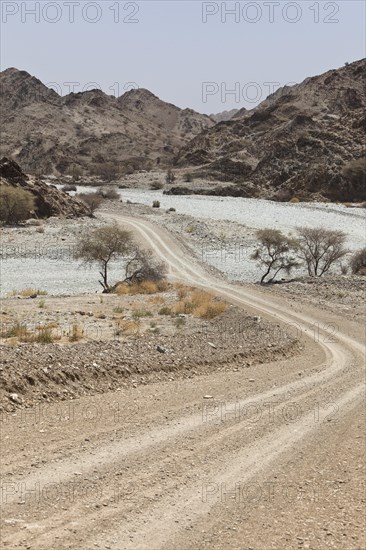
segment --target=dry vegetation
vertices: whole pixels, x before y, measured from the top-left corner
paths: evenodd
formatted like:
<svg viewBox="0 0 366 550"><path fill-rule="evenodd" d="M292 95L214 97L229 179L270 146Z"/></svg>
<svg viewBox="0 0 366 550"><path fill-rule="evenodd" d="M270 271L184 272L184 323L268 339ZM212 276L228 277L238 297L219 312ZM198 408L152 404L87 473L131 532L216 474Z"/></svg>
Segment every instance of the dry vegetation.
<svg viewBox="0 0 366 550"><path fill-rule="evenodd" d="M0 335L1 343L13 346L24 343L33 343L42 344L57 343L61 345L96 340L109 340L132 335L151 333L173 336L187 323L194 326L202 320L211 320L226 312L228 305L210 293L180 284L172 285L163 280L158 282L146 281L130 285L126 284L119 285L116 294L75 296L67 298L46 296L42 290L28 289L13 292L3 300L1 315L1 326Z"/></svg>

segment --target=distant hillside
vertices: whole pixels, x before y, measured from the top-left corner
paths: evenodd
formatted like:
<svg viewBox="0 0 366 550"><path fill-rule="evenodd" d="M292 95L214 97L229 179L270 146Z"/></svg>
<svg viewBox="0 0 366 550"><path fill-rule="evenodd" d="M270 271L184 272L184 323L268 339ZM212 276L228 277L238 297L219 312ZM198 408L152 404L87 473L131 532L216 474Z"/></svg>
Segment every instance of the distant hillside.
<svg viewBox="0 0 366 550"><path fill-rule="evenodd" d="M195 167L197 172L222 181L237 183L235 193L244 196L262 196L285 200L292 197L309 198L316 196L337 200L366 200L365 167L365 142L366 120L365 107L366 61L363 59L336 70L307 79L301 84L280 89L251 111L240 111L232 119L205 130L182 148L176 159L177 166Z"/></svg>
<svg viewBox="0 0 366 550"><path fill-rule="evenodd" d="M81 173L112 176L116 173L169 165L179 149L204 129L215 124L209 117L188 109L183 110L162 101L146 89L131 90L120 97L109 96L98 90L70 94L62 97L26 72L11 68L0 73L2 125L2 137L0 147L0 155L10 157L21 164L26 171L31 173L64 174Z"/></svg>
<svg viewBox="0 0 366 550"><path fill-rule="evenodd" d="M210 118L217 122L227 121L233 118L239 111L239 109L234 109L227 111L227 110L216 114L212 114L211 113Z"/></svg>

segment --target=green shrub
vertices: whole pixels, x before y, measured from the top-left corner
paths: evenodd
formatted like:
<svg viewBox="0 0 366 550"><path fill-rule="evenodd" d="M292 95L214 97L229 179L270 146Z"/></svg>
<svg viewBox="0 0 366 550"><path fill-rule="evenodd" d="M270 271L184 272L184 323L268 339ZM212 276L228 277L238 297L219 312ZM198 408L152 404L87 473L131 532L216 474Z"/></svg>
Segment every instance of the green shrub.
<svg viewBox="0 0 366 550"><path fill-rule="evenodd" d="M160 315L172 315L172 311L169 307L165 306L158 311L159 316Z"/></svg>

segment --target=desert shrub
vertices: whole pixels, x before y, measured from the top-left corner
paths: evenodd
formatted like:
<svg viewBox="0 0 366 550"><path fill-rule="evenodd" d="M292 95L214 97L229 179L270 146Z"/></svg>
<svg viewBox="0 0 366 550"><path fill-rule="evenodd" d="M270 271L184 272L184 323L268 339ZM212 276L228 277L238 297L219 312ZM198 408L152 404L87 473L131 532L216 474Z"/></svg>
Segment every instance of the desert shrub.
<svg viewBox="0 0 366 550"><path fill-rule="evenodd" d="M168 213L172 212L176 212L176 209L172 207L167 210Z"/></svg>
<svg viewBox="0 0 366 550"><path fill-rule="evenodd" d="M170 169L169 169L166 175L166 183L169 184L173 184L176 179L174 172Z"/></svg>
<svg viewBox="0 0 366 550"><path fill-rule="evenodd" d="M157 285L159 293L160 292L166 292L170 287L169 282L165 279L161 279L157 281Z"/></svg>
<svg viewBox="0 0 366 550"><path fill-rule="evenodd" d="M119 336L123 334L126 335L130 335L137 334L139 330L139 325L136 321L126 320L118 320L115 324L114 334L115 336Z"/></svg>
<svg viewBox="0 0 366 550"><path fill-rule="evenodd" d="M97 193L82 193L76 195L76 198L80 199L87 207L89 211L89 216L94 218L94 214L96 210L101 204L103 200L103 198Z"/></svg>
<svg viewBox="0 0 366 550"><path fill-rule="evenodd" d="M125 282L118 283L115 288L116 295L132 295L145 294L150 295L155 294L159 292L164 292L168 289L169 285L166 281L157 281L145 280L140 282L129 284Z"/></svg>
<svg viewBox="0 0 366 550"><path fill-rule="evenodd" d="M9 326L2 323L1 328L0 337L5 339L10 338L17 338L21 341L29 341L31 338L31 334L30 334L26 325L17 321Z"/></svg>
<svg viewBox="0 0 366 550"><path fill-rule="evenodd" d="M16 225L30 217L34 207L35 201L35 197L29 192L19 188L15 188L2 185L0 188L0 221L7 225Z"/></svg>
<svg viewBox="0 0 366 550"><path fill-rule="evenodd" d="M216 299L213 294L202 290L191 289L187 295L176 303L174 309L174 313L179 314L192 314L197 317L204 319L212 319L221 314L228 308L227 304Z"/></svg>
<svg viewBox="0 0 366 550"><path fill-rule="evenodd" d="M115 286L115 293L120 296L132 294L131 290L131 286L130 286L126 283L120 282L122 283L117 283Z"/></svg>
<svg viewBox="0 0 366 550"><path fill-rule="evenodd" d="M366 270L366 247L363 248L355 252L351 257L350 262L350 266L353 274L355 274L360 273L365 274Z"/></svg>
<svg viewBox="0 0 366 550"><path fill-rule="evenodd" d="M193 181L193 175L190 173L185 173L183 177L184 182L185 182L189 183Z"/></svg>
<svg viewBox="0 0 366 550"><path fill-rule="evenodd" d="M83 330L81 326L79 324L75 323L74 323L71 328L71 330L69 334L69 341L72 342L76 342L82 339L83 337Z"/></svg>
<svg viewBox="0 0 366 550"><path fill-rule="evenodd" d="M132 256L128 260L125 269L125 282L132 284L140 283L144 281L149 281L158 283L162 283L165 279L167 270L166 264L158 262L150 251L135 249Z"/></svg>
<svg viewBox="0 0 366 550"><path fill-rule="evenodd" d="M114 187L103 187L98 189L97 194L101 196L103 199L110 200L115 200L119 199L119 194L116 188Z"/></svg>
<svg viewBox="0 0 366 550"><path fill-rule="evenodd" d="M156 200L154 200L152 206L154 208L160 208L160 201Z"/></svg>
<svg viewBox="0 0 366 550"><path fill-rule="evenodd" d="M209 302L197 308L194 312L195 316L203 319L210 320L216 317L226 311L228 305L223 302Z"/></svg>
<svg viewBox="0 0 366 550"><path fill-rule="evenodd" d="M176 292L179 300L181 300L186 297L189 291L189 288L183 284L181 283L176 283L175 286Z"/></svg>
<svg viewBox="0 0 366 550"><path fill-rule="evenodd" d="M167 307L169 306L163 306L158 312L159 315L171 316L173 314L171 308Z"/></svg>
<svg viewBox="0 0 366 550"><path fill-rule="evenodd" d="M150 187L151 190L159 190L163 189L164 185L163 183L157 180L155 180L151 182Z"/></svg>
<svg viewBox="0 0 366 550"><path fill-rule="evenodd" d="M49 293L48 292L40 289L28 288L20 290L13 289L9 294L8 292L8 296L20 296L24 298L27 298L41 296L45 296Z"/></svg>
<svg viewBox="0 0 366 550"><path fill-rule="evenodd" d="M42 326L38 328L38 334L35 336L33 341L36 343L44 344L48 344L53 343L55 339L52 333L52 329L46 326Z"/></svg>
<svg viewBox="0 0 366 550"><path fill-rule="evenodd" d="M134 311L133 309L132 315L133 319L138 319L146 317L151 317L153 316L152 312L147 310L141 309L135 309Z"/></svg>
<svg viewBox="0 0 366 550"><path fill-rule="evenodd" d="M186 323L186 319L182 317L179 317L174 320L174 323L177 329L182 328Z"/></svg>
<svg viewBox="0 0 366 550"><path fill-rule="evenodd" d="M139 289L142 294L153 294L157 293L158 289L157 283L153 281L151 281L145 280L147 281L142 281L139 285Z"/></svg>
<svg viewBox="0 0 366 550"><path fill-rule="evenodd" d="M298 197L294 197L290 199L289 202L292 203L299 203L300 201L300 199Z"/></svg>

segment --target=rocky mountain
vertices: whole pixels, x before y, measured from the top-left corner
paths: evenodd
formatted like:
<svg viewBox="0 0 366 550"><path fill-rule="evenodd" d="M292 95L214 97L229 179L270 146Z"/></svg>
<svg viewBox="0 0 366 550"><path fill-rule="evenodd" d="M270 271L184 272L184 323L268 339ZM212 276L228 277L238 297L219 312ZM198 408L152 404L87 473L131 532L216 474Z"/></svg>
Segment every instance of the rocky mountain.
<svg viewBox="0 0 366 550"><path fill-rule="evenodd" d="M227 182L235 182L233 192L240 196L262 196L286 201L293 197L306 198L323 197L333 200L366 200L365 173L365 154L366 108L365 93L366 60L364 59L308 79L300 84L280 89L251 111L241 110L230 120L203 131L181 150L176 159L176 165L195 167L196 173Z"/></svg>
<svg viewBox="0 0 366 550"><path fill-rule="evenodd" d="M239 109L234 109L227 111L227 110L216 114L212 114L211 113L210 118L214 120L216 123L229 120L236 116L239 111Z"/></svg>
<svg viewBox="0 0 366 550"><path fill-rule="evenodd" d="M24 173L20 166L14 161L4 157L0 161L0 186L4 185L23 189L31 193L35 196L35 215L40 218L55 216L74 217L85 216L88 212L86 206L80 201L59 190L54 186L38 181L34 177L30 177Z"/></svg>
<svg viewBox="0 0 366 550"><path fill-rule="evenodd" d="M134 89L117 98L96 90L61 96L24 71L11 68L0 73L1 108L2 116L2 137L0 147L0 155L9 157L18 162L30 173L65 174L83 173L111 177L118 173L169 165L179 149L204 129L214 125L213 121L207 116L166 103L145 89Z"/></svg>

